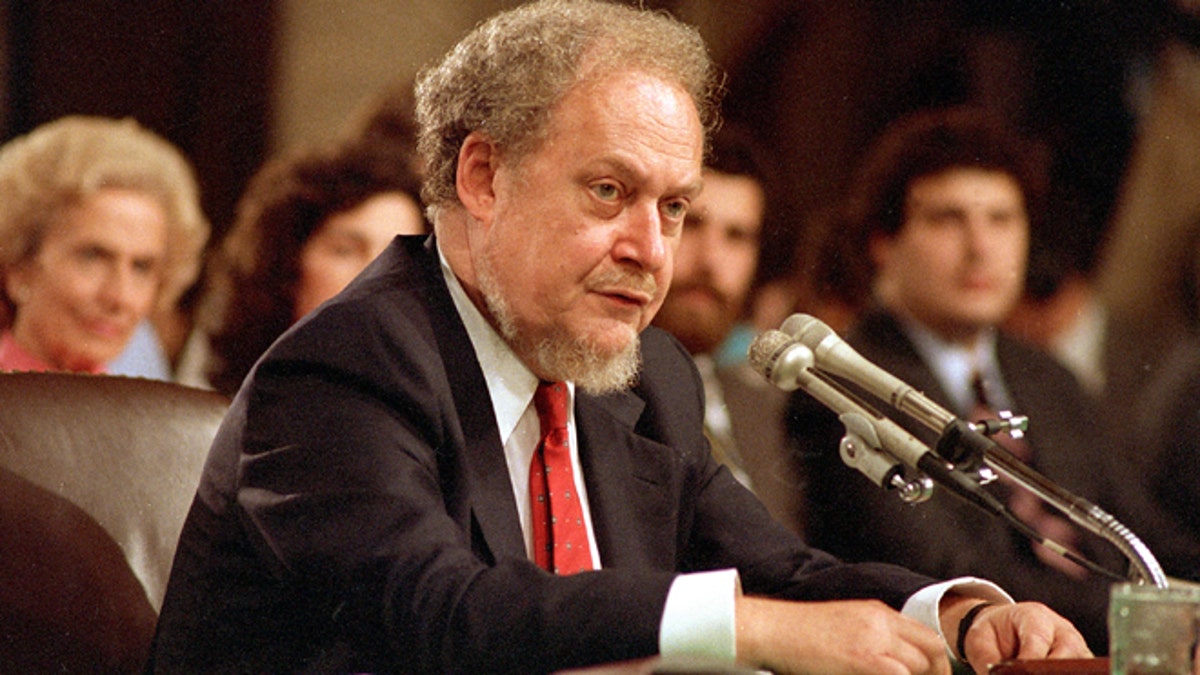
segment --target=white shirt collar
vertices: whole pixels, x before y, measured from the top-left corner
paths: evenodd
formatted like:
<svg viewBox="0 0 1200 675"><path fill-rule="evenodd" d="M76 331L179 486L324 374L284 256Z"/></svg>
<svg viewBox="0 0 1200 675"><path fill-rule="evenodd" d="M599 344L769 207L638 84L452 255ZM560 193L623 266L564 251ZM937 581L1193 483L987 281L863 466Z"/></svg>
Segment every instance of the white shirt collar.
<svg viewBox="0 0 1200 675"><path fill-rule="evenodd" d="M507 445L514 430L531 402L539 380L520 360L500 334L496 331L470 299L451 268L439 245L438 252L442 271L452 299L465 326L479 363L488 365L483 370L494 411L502 444ZM568 408L573 419L574 384L568 383Z"/></svg>
<svg viewBox="0 0 1200 675"><path fill-rule="evenodd" d="M521 361L469 298L439 247L438 251L442 272L452 299L467 331L478 361L487 366L482 369L494 411L528 555L533 558L532 517L529 504L529 480L530 464L540 436L539 422L532 401L539 380ZM576 481L576 491L581 504L595 568L599 569L601 565L579 453L574 408L575 387L569 381L567 406L570 455Z"/></svg>
<svg viewBox="0 0 1200 675"><path fill-rule="evenodd" d="M996 345L996 333L994 329L985 330L974 347L970 348L944 340L919 322L905 317L899 317L899 323L923 361L927 364L957 411L964 413L970 411L974 404L975 397L971 384L972 375L978 371L988 384L988 390L994 406L1008 407L1009 401L995 355Z"/></svg>

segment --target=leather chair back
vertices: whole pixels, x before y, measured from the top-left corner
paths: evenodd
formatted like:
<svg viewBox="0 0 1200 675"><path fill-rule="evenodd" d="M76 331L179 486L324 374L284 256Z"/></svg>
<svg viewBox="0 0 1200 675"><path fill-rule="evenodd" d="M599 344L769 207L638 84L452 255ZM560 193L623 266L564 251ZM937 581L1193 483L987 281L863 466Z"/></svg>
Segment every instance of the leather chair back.
<svg viewBox="0 0 1200 675"><path fill-rule="evenodd" d="M60 373L0 373L0 672L136 672L143 668L179 536L210 444L229 402L215 393L155 380Z"/></svg>

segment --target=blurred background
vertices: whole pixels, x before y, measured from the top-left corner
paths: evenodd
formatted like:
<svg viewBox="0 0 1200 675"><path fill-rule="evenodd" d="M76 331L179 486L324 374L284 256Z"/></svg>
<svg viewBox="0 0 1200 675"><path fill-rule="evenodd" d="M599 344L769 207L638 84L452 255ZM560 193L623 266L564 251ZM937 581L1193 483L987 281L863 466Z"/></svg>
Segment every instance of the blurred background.
<svg viewBox="0 0 1200 675"><path fill-rule="evenodd" d="M1105 211L1130 143L1132 81L1160 37L1151 4L1113 0L946 1L648 0L699 26L730 78L726 114L754 124L787 158L796 188L789 191L799 212L829 200L867 139L889 119L916 106L972 99L996 106L1073 151L1062 158L1086 210ZM210 217L220 230L244 181L268 152L331 134L361 102L382 88L408 80L480 19L518 2L510 0L147 0L135 3L116 0L8 0L0 5L3 42L0 46L0 130L6 139L69 112L134 117L183 147L199 166Z"/></svg>
<svg viewBox="0 0 1200 675"><path fill-rule="evenodd" d="M1170 64L1169 49L1191 69L1189 91L1200 91L1200 77L1191 61L1200 42L1200 18L1191 0L644 0L697 25L728 74L725 115L754 128L777 153L789 226L767 233L767 277L795 265L795 246L808 220L836 198L864 147L888 121L919 107L970 101L994 108L1043 143L1053 158L1055 198L1050 246L1052 267L1091 270L1109 239L1128 237L1133 258L1112 263L1116 268L1138 267L1139 280L1160 266L1153 261L1171 247L1172 227L1192 229L1200 200L1167 205L1185 225L1156 225L1138 214L1136 226L1119 225L1118 209L1137 145L1138 132L1158 104L1150 86ZM134 117L182 147L198 168L205 208L218 243L249 176L274 152L331 136L358 107L383 89L403 85L483 17L518 3L510 0L155 0L4 0L0 5L0 136L5 140L70 112ZM1115 273L1133 308L1160 299L1151 283L1123 280ZM1200 194L1194 172L1172 194ZM1167 143L1190 149L1186 138L1166 138ZM1179 166L1164 170L1178 180ZM1112 233L1132 226L1130 235Z"/></svg>

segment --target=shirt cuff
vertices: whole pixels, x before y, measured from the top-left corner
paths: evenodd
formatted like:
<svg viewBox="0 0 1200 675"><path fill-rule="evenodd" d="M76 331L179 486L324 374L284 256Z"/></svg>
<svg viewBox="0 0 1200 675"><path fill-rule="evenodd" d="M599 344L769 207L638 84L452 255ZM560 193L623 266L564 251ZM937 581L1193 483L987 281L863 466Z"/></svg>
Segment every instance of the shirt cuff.
<svg viewBox="0 0 1200 675"><path fill-rule="evenodd" d="M915 619L936 631L941 638L952 661L957 661L948 637L942 633L938 610L942 597L950 591L966 596L975 597L989 602L1008 604L1013 602L1012 597L992 582L973 577L961 577L924 587L909 597L902 608L901 613Z"/></svg>
<svg viewBox="0 0 1200 675"><path fill-rule="evenodd" d="M735 568L678 575L669 590L660 626L659 641L660 654L665 658L672 657L702 658L732 664L736 659L736 621L735 610L736 598L741 595L740 579Z"/></svg>

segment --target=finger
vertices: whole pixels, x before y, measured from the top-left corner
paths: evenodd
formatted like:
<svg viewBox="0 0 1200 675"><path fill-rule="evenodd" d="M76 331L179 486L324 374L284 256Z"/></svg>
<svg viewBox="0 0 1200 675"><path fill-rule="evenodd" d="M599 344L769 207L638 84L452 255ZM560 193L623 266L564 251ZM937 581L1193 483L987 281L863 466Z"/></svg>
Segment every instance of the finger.
<svg viewBox="0 0 1200 675"><path fill-rule="evenodd" d="M987 672L990 666L1005 660L1006 651L999 644L993 634L980 631L971 630L965 643L965 649L969 664L975 672Z"/></svg>
<svg viewBox="0 0 1200 675"><path fill-rule="evenodd" d="M1057 631L1048 655L1051 658L1090 658L1094 655L1081 635L1075 630Z"/></svg>
<svg viewBox="0 0 1200 675"><path fill-rule="evenodd" d="M1072 625L1055 615L1048 620L1040 620L1024 626L1020 635L1018 658L1031 659L1054 658L1084 658L1092 656L1086 642Z"/></svg>
<svg viewBox="0 0 1200 675"><path fill-rule="evenodd" d="M898 632L884 645L880 645L881 650L860 662L863 672L875 675L882 673L893 673L907 675L950 675L950 663L944 649L940 649L931 654L927 651L926 646L907 641Z"/></svg>
<svg viewBox="0 0 1200 675"><path fill-rule="evenodd" d="M1041 659L1049 657L1054 642L1053 637L1049 635L1040 627L1024 630L1020 636L1017 657L1019 659Z"/></svg>
<svg viewBox="0 0 1200 675"><path fill-rule="evenodd" d="M862 668L860 672L864 675L910 675L926 671L914 671L912 667L900 659L884 655L878 655L878 658L870 659L857 665Z"/></svg>
<svg viewBox="0 0 1200 675"><path fill-rule="evenodd" d="M871 675L880 675L884 673L900 675L951 675L949 659L943 659L937 662L913 662L907 659L889 656L884 657L872 664L866 664L863 673Z"/></svg>
<svg viewBox="0 0 1200 675"><path fill-rule="evenodd" d="M943 640L932 630L920 623L907 617L901 617L895 632L897 639L893 654L914 673L949 673L950 665Z"/></svg>
<svg viewBox="0 0 1200 675"><path fill-rule="evenodd" d="M925 673L945 675L950 674L950 662L944 648L940 647L931 653L924 645L918 645L901 639L890 652L892 656L904 669L905 673Z"/></svg>

